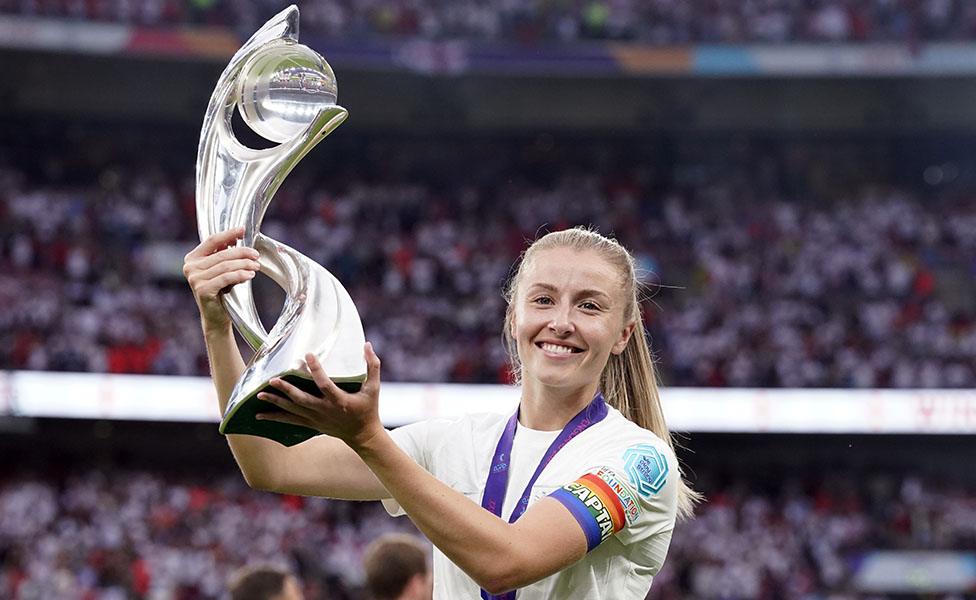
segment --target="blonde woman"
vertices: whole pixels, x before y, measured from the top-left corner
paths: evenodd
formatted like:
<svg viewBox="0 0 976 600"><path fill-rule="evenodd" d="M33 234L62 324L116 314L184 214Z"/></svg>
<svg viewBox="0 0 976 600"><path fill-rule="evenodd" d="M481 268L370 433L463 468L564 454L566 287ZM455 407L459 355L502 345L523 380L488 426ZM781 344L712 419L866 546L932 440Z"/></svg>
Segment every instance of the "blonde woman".
<svg viewBox="0 0 976 600"><path fill-rule="evenodd" d="M358 393L346 393L334 385L311 353L305 361L323 397L312 396L278 379L272 383L286 397L264 394L262 398L281 409L262 418L310 427L324 434L289 449L257 436L227 436L231 449L249 486L275 492L362 500L381 499L392 514L407 514L434 545L434 597L439 599L516 598L523 599L644 598L667 553L676 517L689 516L698 497L683 481L661 409L653 366L638 307L638 283L631 255L618 242L579 227L542 236L525 252L508 289L504 334L521 382L521 402L513 415L472 415L453 420L430 420L387 432L378 418L381 361L367 342L368 379ZM184 270L198 303L221 410L244 366L232 334L230 320L219 301L220 290L253 277L258 268L256 251L236 245L240 230L214 235L187 255Z"/></svg>

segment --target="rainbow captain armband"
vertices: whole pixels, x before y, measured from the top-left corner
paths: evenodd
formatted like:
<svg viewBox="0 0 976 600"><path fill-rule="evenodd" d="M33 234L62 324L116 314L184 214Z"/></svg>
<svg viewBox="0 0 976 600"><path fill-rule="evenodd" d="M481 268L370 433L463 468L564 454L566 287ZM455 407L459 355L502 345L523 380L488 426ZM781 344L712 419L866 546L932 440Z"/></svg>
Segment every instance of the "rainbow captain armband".
<svg viewBox="0 0 976 600"><path fill-rule="evenodd" d="M591 551L610 536L618 532L635 521L642 511L635 494L614 471L605 466L587 473L549 495L560 502L570 511L581 527L587 539L587 552Z"/></svg>

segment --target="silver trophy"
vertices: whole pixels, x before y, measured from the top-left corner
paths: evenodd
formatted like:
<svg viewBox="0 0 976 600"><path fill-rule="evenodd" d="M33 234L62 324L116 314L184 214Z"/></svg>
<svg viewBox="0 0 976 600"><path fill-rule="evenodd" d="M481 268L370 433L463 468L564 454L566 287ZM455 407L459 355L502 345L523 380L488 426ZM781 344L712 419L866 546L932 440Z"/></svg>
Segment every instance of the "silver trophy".
<svg viewBox="0 0 976 600"><path fill-rule="evenodd" d="M219 432L248 434L271 438L289 447L318 434L309 428L255 419L256 413L275 410L275 406L255 398L260 391L277 392L267 384L273 376L282 378L313 394L320 394L304 364L304 355L310 351L319 358L327 373L342 388L356 391L365 379L364 334L358 312L346 290L328 270L296 250L262 234L259 230L268 205L290 171L312 148L345 120L349 112L337 104L337 82L331 67L319 54L298 42L299 10L293 5L272 18L243 45L220 76L204 118L196 166L196 204L199 235L202 240L220 231L244 226L243 244L259 250L262 271L284 289L286 297L279 318L269 333L258 317L251 281L236 285L221 296L236 328L255 353L232 393ZM232 130L232 114L237 107L245 123L259 135L280 145L265 149L252 149L239 142Z"/></svg>

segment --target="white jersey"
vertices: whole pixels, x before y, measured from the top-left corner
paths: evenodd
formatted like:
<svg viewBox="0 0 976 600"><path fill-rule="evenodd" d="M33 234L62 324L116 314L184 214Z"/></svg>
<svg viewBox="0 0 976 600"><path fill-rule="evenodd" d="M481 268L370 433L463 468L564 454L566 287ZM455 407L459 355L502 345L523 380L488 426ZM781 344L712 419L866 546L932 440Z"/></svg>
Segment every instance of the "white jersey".
<svg viewBox="0 0 976 600"><path fill-rule="evenodd" d="M580 561L553 575L517 591L517 600L610 599L614 600L643 599L665 559L675 521L679 472L674 454L662 439L626 419L610 406L606 418L577 435L558 452L542 472L531 491L529 506L550 494L570 510L586 534L590 550ZM480 506L493 454L509 416L484 414L419 422L390 431L396 443L430 473ZM518 425L513 445L508 486L502 516L507 520L548 447L560 432L535 431ZM433 568L435 600L480 600L480 587L435 547ZM394 500L383 500L387 510L394 516L405 514Z"/></svg>

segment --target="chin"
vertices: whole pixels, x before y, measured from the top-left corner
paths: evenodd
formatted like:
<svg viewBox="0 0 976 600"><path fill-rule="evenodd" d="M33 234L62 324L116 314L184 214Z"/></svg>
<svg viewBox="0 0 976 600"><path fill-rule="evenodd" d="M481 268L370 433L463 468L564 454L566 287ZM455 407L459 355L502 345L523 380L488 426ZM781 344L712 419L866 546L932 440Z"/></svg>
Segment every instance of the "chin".
<svg viewBox="0 0 976 600"><path fill-rule="evenodd" d="M541 385L546 387L555 388L569 388L578 387L586 384L577 377L564 372L560 373L547 369L543 369L532 378Z"/></svg>

